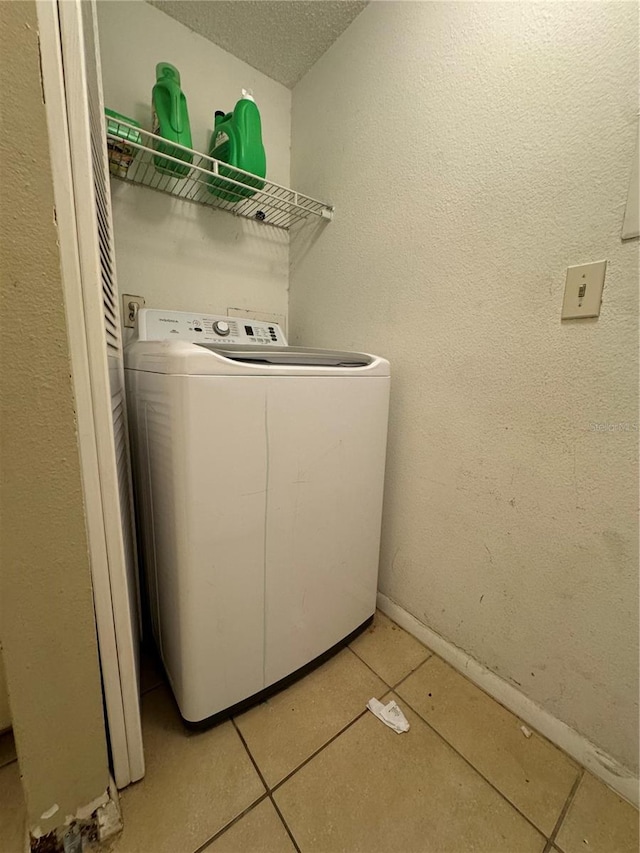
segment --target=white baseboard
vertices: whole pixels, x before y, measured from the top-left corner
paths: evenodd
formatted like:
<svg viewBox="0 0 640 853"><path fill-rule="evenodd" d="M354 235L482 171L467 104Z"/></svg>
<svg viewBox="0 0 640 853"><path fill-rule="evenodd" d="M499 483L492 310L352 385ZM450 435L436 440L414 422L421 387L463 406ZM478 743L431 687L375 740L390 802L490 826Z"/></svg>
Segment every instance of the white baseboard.
<svg viewBox="0 0 640 853"><path fill-rule="evenodd" d="M453 667L529 725L567 753L625 799L637 807L639 803L639 782L633 773L577 732L542 708L510 684L478 662L465 652L426 626L387 596L379 592L377 598L379 609Z"/></svg>

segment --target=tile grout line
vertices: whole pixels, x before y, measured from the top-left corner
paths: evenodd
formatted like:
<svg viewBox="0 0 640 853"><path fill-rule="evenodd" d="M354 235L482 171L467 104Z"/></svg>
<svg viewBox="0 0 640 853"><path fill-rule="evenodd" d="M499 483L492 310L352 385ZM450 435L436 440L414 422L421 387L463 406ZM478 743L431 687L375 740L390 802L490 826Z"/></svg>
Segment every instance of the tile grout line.
<svg viewBox="0 0 640 853"><path fill-rule="evenodd" d="M271 788L267 783L256 763L245 740L233 719L232 722L262 782L267 789L269 797L296 847L299 853L299 849L292 834L272 796L279 789L306 765L351 727L366 714L368 709L366 708L353 719ZM450 748L476 773L547 842L543 849L543 853L551 849L559 824L555 827L550 838L501 791L436 729L403 697L399 697L422 722L442 741ZM397 682L396 686L391 686L348 646L349 650L377 676L389 690L393 691L412 674L432 657L433 652L413 670ZM584 772L584 768L579 768L580 771L569 795L572 799ZM563 819L570 804L568 797L561 813Z"/></svg>
<svg viewBox="0 0 640 853"><path fill-rule="evenodd" d="M394 689L386 681L382 676L377 673L365 660L358 655L356 651L351 648L351 646L345 647L362 663L390 690Z"/></svg>
<svg viewBox="0 0 640 853"><path fill-rule="evenodd" d="M273 792L259 768L251 752L245 739L237 725L235 718L232 718L231 722L241 741L262 783L266 790L266 794L275 810L291 841L297 853L301 853L300 849L293 834L279 808L275 802L273 796Z"/></svg>
<svg viewBox="0 0 640 853"><path fill-rule="evenodd" d="M476 773L512 808L535 829L536 832L548 841L548 836L537 826L533 822L530 818L501 791L477 768L432 725L404 698L400 697L406 704L414 714L450 748ZM548 847L543 848L543 853Z"/></svg>
<svg viewBox="0 0 640 853"><path fill-rule="evenodd" d="M264 793L250 805L195 850L194 853L202 853L205 849L267 798L270 800L296 851L300 853L300 849L291 830L272 795L367 713L367 707L272 787L268 785L253 756L244 737L237 725L234 717L230 719L265 789ZM585 772L584 768L578 765L578 774L564 804L559 817L549 837L501 791L404 698L400 696L412 712L442 741L448 746L539 834L546 840L542 853L550 853ZM378 678L388 690L394 692L412 675L429 660L438 656L425 646L427 656L421 662L392 686L349 645L345 647ZM144 695L160 687L165 682L161 681L140 694Z"/></svg>
<svg viewBox="0 0 640 853"><path fill-rule="evenodd" d="M288 825L280 809L276 803L271 793L270 792L269 798L276 812L289 836L292 843L297 853L301 853L300 849L291 830Z"/></svg>
<svg viewBox="0 0 640 853"><path fill-rule="evenodd" d="M209 845L210 845L228 830L232 827L268 797L268 792L265 791L257 800L252 803L215 833L196 849L193 853L203 853Z"/></svg>
<svg viewBox="0 0 640 853"><path fill-rule="evenodd" d="M362 658L348 645L349 650L380 680L385 684L389 691L396 692L398 687L402 684L428 661L434 657L438 657L432 652L424 647L428 653L426 658L420 662L420 663L393 685L391 685ZM403 697L399 696L397 697L403 701L407 701Z"/></svg>
<svg viewBox="0 0 640 853"><path fill-rule="evenodd" d="M239 736L262 783L270 794L275 792L294 776L298 772L360 719L366 715L368 709L366 707L361 711L350 721L286 775L271 787L266 780L259 768L234 718L231 721ZM350 646L345 647L350 651L383 683L388 690L392 691L394 688L390 685L351 649ZM429 659L427 658L420 663L416 669ZM274 801L274 806L279 813L279 810ZM283 823L286 823L283 817Z"/></svg>
<svg viewBox="0 0 640 853"><path fill-rule="evenodd" d="M275 784L272 790L274 792L278 790L297 773L320 753L344 733L360 719L366 714L368 709L366 707L362 711L341 729L303 761L284 777Z"/></svg>
<svg viewBox="0 0 640 853"><path fill-rule="evenodd" d="M140 690L140 697L152 692L162 686L168 683L164 680L160 680L159 682L150 687L145 688Z"/></svg>
<svg viewBox="0 0 640 853"><path fill-rule="evenodd" d="M235 718L230 719L266 791L265 793L196 849L193 853L201 853L211 844L251 811L265 799L269 798L282 822L297 852L301 853L295 839L272 795L300 770L355 723L366 714L367 707L284 777L271 788L260 770L240 730L236 724ZM345 647L380 680L388 690L392 691L431 658L435 654L424 646L427 655L421 662L395 684L391 685L348 645ZM166 683L162 678L155 684L140 691L141 697L152 692Z"/></svg>
<svg viewBox="0 0 640 853"><path fill-rule="evenodd" d="M437 657L434 652L424 647L427 654L425 658L415 667L412 669L397 682L393 685L390 684L349 645L347 648L380 680L387 686L390 691L395 691L400 684L401 684L412 675L429 660L434 657Z"/></svg>
<svg viewBox="0 0 640 853"><path fill-rule="evenodd" d="M551 853L557 837L566 816L576 795L578 789L581 782L584 777L585 772L584 768L580 768L580 771L569 793L558 818L554 827L548 839L547 844L542 853Z"/></svg>
<svg viewBox="0 0 640 853"><path fill-rule="evenodd" d="M574 797L580 782L586 772L584 767L577 765L578 773L555 826L549 837L529 818L477 768L430 723L403 697L397 697L403 702L433 731L449 746L479 775L540 834L548 840L541 853L551 853L554 844L563 821ZM435 653L428 649L428 657L390 688L394 692L413 674L429 660L438 657ZM354 651L357 657L368 666L364 660ZM376 675L381 676L369 667ZM559 751L565 755L564 750Z"/></svg>
<svg viewBox="0 0 640 853"><path fill-rule="evenodd" d="M265 799L269 798L294 846L298 853L300 850L290 829L272 795L304 767L366 714L367 707L272 787L269 787L233 717L231 721L266 791L263 795L193 852L200 853L209 845ZM578 765L579 772L551 834L548 836L478 769L403 697L399 696L416 716L448 746L539 834L547 841L541 853L550 853L562 823L570 806L585 771L583 767ZM426 647L427 657L392 686L349 645L345 647L380 680L388 690L393 692L430 659L439 657L435 653ZM164 684L162 681L140 694L148 693Z"/></svg>
<svg viewBox="0 0 640 853"><path fill-rule="evenodd" d="M435 653L429 651L429 652L426 658L406 675L397 682L391 689L395 692L400 685L402 684L428 661L435 657Z"/></svg>
<svg viewBox="0 0 640 853"><path fill-rule="evenodd" d="M267 783L234 719L232 722L259 777L267 790L267 794L249 808L250 810L267 796L271 801L297 850L300 853L299 849L293 835L273 798L272 794L278 790L304 767L366 714L368 709L366 708L354 718L271 788ZM540 835L547 841L543 853L547 852L549 840L542 830L537 826L488 779L436 729L416 711L406 699L399 697L422 722L441 740L448 746L504 800L513 809ZM434 653L428 650L428 656L394 685L390 685L349 646L346 647L392 692L432 657ZM220 831L212 838L216 838L236 822L235 820ZM578 779L574 784L576 788L581 775L580 773ZM199 848L195 853L201 853ZM211 838L207 843L211 843Z"/></svg>
<svg viewBox="0 0 640 853"><path fill-rule="evenodd" d="M240 739L265 789L265 793L219 830L196 849L193 853L202 853L209 846L267 798L270 800L288 835L296 851L300 853L300 849L293 834L273 797L273 793L281 787L301 769L367 713L366 707L342 728L271 788L259 768L234 718L230 720ZM350 645L346 647L362 663L384 684L388 691L396 689L391 685L352 649ZM433 656L433 652L425 648L428 656L399 681L395 686L400 684ZM141 697L152 692L165 684L163 680L141 692Z"/></svg>

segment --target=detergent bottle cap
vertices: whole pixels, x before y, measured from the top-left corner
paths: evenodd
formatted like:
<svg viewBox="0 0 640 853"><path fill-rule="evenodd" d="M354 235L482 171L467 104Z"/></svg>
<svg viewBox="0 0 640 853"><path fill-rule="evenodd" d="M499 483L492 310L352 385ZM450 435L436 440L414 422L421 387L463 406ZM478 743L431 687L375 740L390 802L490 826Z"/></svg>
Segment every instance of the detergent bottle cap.
<svg viewBox="0 0 640 853"><path fill-rule="evenodd" d="M243 87L242 92L242 99L246 99L251 101L255 103L255 99L253 95L253 91L250 89L244 89Z"/></svg>
<svg viewBox="0 0 640 853"><path fill-rule="evenodd" d="M177 68L168 62L161 62L156 65L156 76L157 80L164 78L175 81L179 85L181 81L180 78L180 74Z"/></svg>

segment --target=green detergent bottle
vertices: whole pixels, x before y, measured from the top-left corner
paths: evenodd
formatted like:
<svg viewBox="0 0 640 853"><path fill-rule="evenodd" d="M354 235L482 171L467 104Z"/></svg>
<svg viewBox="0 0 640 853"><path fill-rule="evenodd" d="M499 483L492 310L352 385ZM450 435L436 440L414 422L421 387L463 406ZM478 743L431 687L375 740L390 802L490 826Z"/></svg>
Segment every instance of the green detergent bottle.
<svg viewBox="0 0 640 853"><path fill-rule="evenodd" d="M220 167L219 174L233 179L256 189L250 189L236 186L219 177L214 177L209 180L209 191L226 201L237 202L254 195L255 191L264 188L264 181L258 179L266 177L266 157L262 139L260 114L251 92L243 89L242 96L231 113L215 112L214 127L209 149L209 155L218 160L249 172L259 177L249 177L230 168Z"/></svg>
<svg viewBox="0 0 640 853"><path fill-rule="evenodd" d="M156 65L156 83L152 91L152 101L153 117L152 132L167 139L192 149L192 142L186 98L180 87L180 74L174 66L164 61ZM160 173L183 179L191 171L188 165L183 166L158 156L154 156L154 166ZM172 145L156 142L154 146L156 150L191 164L193 159L192 155Z"/></svg>

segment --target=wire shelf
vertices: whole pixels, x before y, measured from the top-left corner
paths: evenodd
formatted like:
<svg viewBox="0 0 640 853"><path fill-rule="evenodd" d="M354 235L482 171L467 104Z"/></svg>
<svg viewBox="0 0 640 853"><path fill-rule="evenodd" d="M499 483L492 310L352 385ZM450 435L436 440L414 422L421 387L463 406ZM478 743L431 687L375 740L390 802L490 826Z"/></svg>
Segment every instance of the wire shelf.
<svg viewBox="0 0 640 853"><path fill-rule="evenodd" d="M201 153L165 139L128 122L118 119L117 123L111 120L107 132L108 155L111 175L124 181L164 192L176 198L227 211L235 215L287 230L297 223L315 216L330 221L333 217L333 207L310 197L224 163Z"/></svg>

